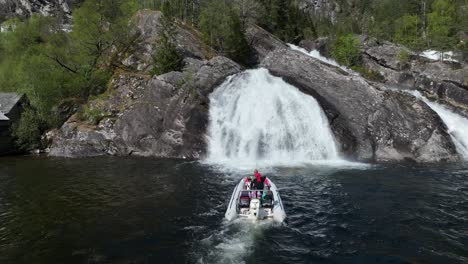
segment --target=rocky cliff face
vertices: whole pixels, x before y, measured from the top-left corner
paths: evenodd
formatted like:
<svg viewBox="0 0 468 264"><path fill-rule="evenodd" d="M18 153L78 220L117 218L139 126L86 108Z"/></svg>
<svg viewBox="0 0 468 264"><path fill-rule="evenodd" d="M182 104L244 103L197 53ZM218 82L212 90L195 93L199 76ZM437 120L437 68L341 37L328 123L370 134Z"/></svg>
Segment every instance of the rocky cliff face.
<svg viewBox="0 0 468 264"><path fill-rule="evenodd" d="M299 7L315 17L317 17L320 19L327 19L334 23L336 22L337 16L340 11L340 6L337 0L300 0L299 3Z"/></svg>
<svg viewBox="0 0 468 264"><path fill-rule="evenodd" d="M384 77L383 81L386 85L397 88L410 89L416 89L424 93L429 97L439 101L466 115L468 111L468 64L462 62L442 61L437 61L424 58L402 46L387 42L380 42L372 38L364 38L362 49L363 59L364 64L367 68L375 70ZM402 58L401 53L408 54L407 58Z"/></svg>
<svg viewBox="0 0 468 264"><path fill-rule="evenodd" d="M229 75L239 72L240 68L236 63L224 57L216 57L208 61L198 61L194 62L182 72L172 72L149 79L144 76L123 73L115 77L112 81L112 87L107 98L94 100L89 103L89 107L103 113L104 118L96 125L91 125L78 119L76 115L72 116L58 131L53 132L50 155L70 157L109 155L133 155L163 157L190 158L199 158L203 156L206 149L204 135L208 121L208 94Z"/></svg>
<svg viewBox="0 0 468 264"><path fill-rule="evenodd" d="M299 88L304 92L313 96L320 102L328 117L333 131L341 145L341 149L347 157L365 161L381 161L412 160L420 162L428 162L454 160L458 159L455 147L450 138L442 121L428 106L409 95L374 86L358 76L349 75L338 68L324 64L317 60L301 53L287 49L280 49L274 51L267 56L262 63L272 74L282 77L287 81Z"/></svg>
<svg viewBox="0 0 468 264"><path fill-rule="evenodd" d="M211 58L215 53L201 43L199 33L184 25L178 25L176 38L178 51L184 55L185 68L180 72L173 72L151 78L147 74L151 67L154 42L158 36L161 14L153 11L142 11L136 15L136 29L141 36L136 47L124 62L131 72L116 73L106 94L88 103L87 107L100 113L100 120L96 125L79 119L79 115L74 115L60 129L50 133L51 143L50 155L71 157L105 155L133 155L186 158L202 158L206 152L205 134L208 121L209 95L227 76L240 72L242 67L229 59L218 56ZM410 66L395 60L395 52L402 48L389 45L367 43L363 52L366 65L382 71L387 83L372 83L356 75L351 75L338 68L323 63L302 53L287 48L285 44L260 28L251 25L246 34L258 61L273 74L282 77L287 81L318 100L325 111L334 133L339 142L343 154L350 159L365 161L388 161L411 160L419 162L452 161L460 159L445 126L437 114L424 103L410 95L392 90L392 83L406 83L410 86L417 84L416 77L406 76L404 69L410 68L420 76L435 76L445 83L459 86L460 76L455 70L442 69L444 73L437 72L447 64L426 64L419 59Z"/></svg>
<svg viewBox="0 0 468 264"><path fill-rule="evenodd" d="M14 17L18 17L23 18L28 17L34 13L38 13L47 16L55 16L60 17L66 20L70 18L71 7L78 3L83 1L81 0L0 0L0 22L5 19Z"/></svg>
<svg viewBox="0 0 468 264"><path fill-rule="evenodd" d="M130 70L142 73L149 73L152 69L154 49L162 24L161 26L162 13L158 11L144 10L140 10L135 16L133 20L135 24L135 31L140 36L135 47L129 52L129 56L122 63L130 69ZM176 42L178 52L186 58L191 58L199 60L207 60L217 55L215 50L214 50L202 42L200 33L190 26L182 24L177 24L175 32L175 44Z"/></svg>
<svg viewBox="0 0 468 264"><path fill-rule="evenodd" d="M250 24L247 28L245 33L246 39L249 44L253 49L253 53L255 57L253 59L257 64L261 62L265 57L268 53L274 50L282 48L287 48L286 44L278 38L262 28L254 24Z"/></svg>
<svg viewBox="0 0 468 264"><path fill-rule="evenodd" d="M50 149L50 156L77 157L107 155L131 155L184 158L201 158L206 151L205 140L205 132L208 121L209 94L228 76L239 72L242 68L230 59L218 56L208 60L205 54L205 49L195 31L178 26L176 37L179 51L184 55L185 68L180 72L172 72L151 78L146 74L151 66L151 58L153 46L158 34L160 12L142 11L136 15L137 28L141 36L136 49L125 61L126 65L138 73L125 72L116 74L112 80L108 92L99 98L88 103L87 107L100 114L102 118L96 125L80 119L78 113L71 117L59 130L49 133L52 143Z"/></svg>

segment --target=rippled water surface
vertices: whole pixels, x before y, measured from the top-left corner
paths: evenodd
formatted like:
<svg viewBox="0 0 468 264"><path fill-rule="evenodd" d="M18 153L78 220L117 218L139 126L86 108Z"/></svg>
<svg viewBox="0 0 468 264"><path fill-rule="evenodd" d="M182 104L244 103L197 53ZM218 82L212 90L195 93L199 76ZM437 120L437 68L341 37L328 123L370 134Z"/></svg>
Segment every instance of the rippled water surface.
<svg viewBox="0 0 468 264"><path fill-rule="evenodd" d="M0 263L468 263L468 166L462 164L430 166L403 164L339 167L322 165L288 168L273 168L261 170L280 187L288 221L282 224L267 222L257 224L240 221L228 223L223 220L226 204L233 189L240 177L239 173L197 163L184 161L125 158L100 158L71 160L34 158L1 158L0 163Z"/></svg>

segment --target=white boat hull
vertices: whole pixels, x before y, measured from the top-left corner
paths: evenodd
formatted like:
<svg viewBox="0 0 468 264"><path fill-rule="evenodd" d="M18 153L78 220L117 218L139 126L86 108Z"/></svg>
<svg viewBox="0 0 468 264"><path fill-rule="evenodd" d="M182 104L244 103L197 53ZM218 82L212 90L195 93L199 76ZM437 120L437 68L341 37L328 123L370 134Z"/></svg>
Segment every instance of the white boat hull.
<svg viewBox="0 0 468 264"><path fill-rule="evenodd" d="M286 217L286 215L282 201L276 186L272 181L268 179L270 186L270 190L273 195L273 203L272 207L266 208L262 207L260 199L254 198L250 200L250 205L246 208L239 208L239 201L241 193L244 188L244 181L243 178L235 188L231 197L227 210L225 214L225 218L230 221L239 218L243 218L257 221L258 220L272 219L276 222L283 222Z"/></svg>

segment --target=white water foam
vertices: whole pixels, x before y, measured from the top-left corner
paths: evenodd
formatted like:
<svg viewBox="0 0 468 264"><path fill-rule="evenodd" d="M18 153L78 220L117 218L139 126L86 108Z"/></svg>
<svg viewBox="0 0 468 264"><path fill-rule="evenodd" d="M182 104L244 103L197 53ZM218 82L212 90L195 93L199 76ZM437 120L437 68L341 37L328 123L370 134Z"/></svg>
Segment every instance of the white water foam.
<svg viewBox="0 0 468 264"><path fill-rule="evenodd" d="M467 119L444 106L435 102L430 101L425 97L418 91L410 91L410 93L423 101L438 114L446 125L459 154L466 160L468 160L468 119Z"/></svg>
<svg viewBox="0 0 468 264"><path fill-rule="evenodd" d="M224 222L222 228L208 237L200 241L200 247L204 248L207 252L201 252L204 256L197 257L197 263L203 264L214 263L245 263L245 257L251 255L254 250L255 242L263 236L265 230L271 227L279 224L269 220L261 221L256 223L248 221L244 219L237 219L231 222Z"/></svg>
<svg viewBox="0 0 468 264"><path fill-rule="evenodd" d="M270 75L266 68L247 71L229 78L210 95L210 122L207 135L208 141L208 162L213 164L225 164L238 168L248 168L265 166L298 165L313 162L332 162L341 161L327 118L317 101L311 96L305 95L293 86L288 84L280 78Z"/></svg>
<svg viewBox="0 0 468 264"><path fill-rule="evenodd" d="M457 62L456 58L455 60L453 51L442 52L434 50L427 50L419 54L420 56L433 60L440 60L443 56L443 60L446 61L450 61Z"/></svg>
<svg viewBox="0 0 468 264"><path fill-rule="evenodd" d="M333 59L322 56L318 50L313 50L309 52L305 49L300 47L293 44L286 44L293 50L295 50L303 53L309 56L319 60L330 65L338 67L348 73L354 75L359 75L359 74L352 70L346 67L341 65Z"/></svg>
<svg viewBox="0 0 468 264"><path fill-rule="evenodd" d="M315 58L321 61L326 63L337 67L341 67L335 60L322 56L318 50L313 50L309 52L305 49L301 47L291 44L288 43L287 45L292 49L298 51Z"/></svg>

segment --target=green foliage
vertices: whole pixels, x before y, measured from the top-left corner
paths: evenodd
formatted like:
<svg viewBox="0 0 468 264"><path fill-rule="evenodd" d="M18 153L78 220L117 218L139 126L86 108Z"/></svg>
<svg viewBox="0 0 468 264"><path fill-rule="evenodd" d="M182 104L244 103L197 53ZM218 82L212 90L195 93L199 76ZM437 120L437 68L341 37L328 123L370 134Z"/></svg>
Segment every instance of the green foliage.
<svg viewBox="0 0 468 264"><path fill-rule="evenodd" d="M380 73L374 70L370 69L368 69L360 65L355 65L357 66L352 66L351 69L361 74L362 77L369 80L379 82L383 82L385 79Z"/></svg>
<svg viewBox="0 0 468 264"><path fill-rule="evenodd" d="M95 107L84 105L79 111L77 114L77 118L82 121L86 121L88 123L92 125L97 125L106 115L103 111Z"/></svg>
<svg viewBox="0 0 468 264"><path fill-rule="evenodd" d="M159 9L196 27L200 26L200 11L214 2L219 5L224 5L235 12L240 19L242 27L248 21L256 23L285 41L295 43L303 39L314 38L321 36L333 36L351 34L365 34L381 39L403 44L415 50L421 50L430 48L439 49L457 49L463 52L463 47L460 43L468 31L468 2L464 0L359 0L355 1L337 0L340 10L331 22L329 17L310 14L310 8L307 13L300 9L302 2L295 0L235 0L231 1L221 0L216 1L210 0L139 0L141 7ZM226 9L211 8L210 12L218 12L218 16L229 14ZM164 2L170 8L164 7Z"/></svg>
<svg viewBox="0 0 468 264"><path fill-rule="evenodd" d="M460 58L466 62L468 62L468 42L463 41L459 41L461 42L457 45L457 49L461 51L462 58ZM466 74L467 76L468 78L468 74Z"/></svg>
<svg viewBox="0 0 468 264"><path fill-rule="evenodd" d="M194 0L139 0L138 4L140 8L147 8L162 11L165 16L179 19L183 21L192 25L197 25L200 12L200 5L206 1Z"/></svg>
<svg viewBox="0 0 468 264"><path fill-rule="evenodd" d="M448 50L454 45L453 31L455 27L454 21L455 15L455 7L451 1L447 0L436 0L432 6L433 11L428 16L428 23L429 35L431 42L432 46L437 48L443 51Z"/></svg>
<svg viewBox="0 0 468 264"><path fill-rule="evenodd" d="M281 0L257 0L261 5L258 23L263 27L277 36L281 39L287 42L297 43L301 40L307 38L313 38L317 37L317 32L311 16L303 10L301 10L295 1Z"/></svg>
<svg viewBox="0 0 468 264"><path fill-rule="evenodd" d="M468 2L464 0L374 0L342 1L338 1L342 11L338 13L332 24L326 19L320 17L314 18L314 21L318 35L335 36L349 33L370 35L377 38L399 43L416 50L421 50L430 48L440 50L455 50L468 31Z"/></svg>
<svg viewBox="0 0 468 264"><path fill-rule="evenodd" d="M359 47L360 43L358 39L350 34L338 36L332 45L331 52L332 57L340 64L348 67L355 66L360 64L361 57Z"/></svg>
<svg viewBox="0 0 468 264"><path fill-rule="evenodd" d="M409 62L410 56L410 55L407 50L401 49L398 54L397 57L400 62L405 63Z"/></svg>
<svg viewBox="0 0 468 264"><path fill-rule="evenodd" d="M218 1L214 0L207 3L201 10L199 20L199 27L202 33L203 41L218 51L241 63L246 63L248 58L249 51L249 47L243 33L240 20L237 14L233 10L231 6L223 1Z"/></svg>
<svg viewBox="0 0 468 264"><path fill-rule="evenodd" d="M413 47L417 46L420 38L419 37L418 27L420 23L419 18L413 15L404 15L396 20L395 25L395 40L400 43L409 47Z"/></svg>
<svg viewBox="0 0 468 264"><path fill-rule="evenodd" d="M35 15L25 21L13 20L5 22L11 30L0 33L0 91L10 91L26 94L35 110L34 119L30 118L31 114L27 113L25 119L32 121L27 129L20 129L18 133L20 138L35 125L44 124L45 129L61 125L59 115L54 109L64 100L71 98L80 98L85 101L90 95L102 93L106 89L106 84L121 60L120 55L132 45L136 37L131 33L129 19L137 7L134 0L86 0L80 7L74 10L72 21L73 25L73 32L66 32L62 30L62 25L54 18ZM29 141L22 140L26 145ZM23 123L20 127L26 127Z"/></svg>
<svg viewBox="0 0 468 264"><path fill-rule="evenodd" d="M66 53L53 54L56 59L60 61L68 67L70 71L76 73L84 78L85 87L82 91L83 96L100 92L107 81L106 77L110 77L114 68L119 60L119 55L123 53L131 45L136 36L131 33L129 21L130 16L136 11L137 7L136 2L125 0L86 0L80 8L76 9L73 14L73 30L70 35L70 44Z"/></svg>
<svg viewBox="0 0 468 264"><path fill-rule="evenodd" d="M22 113L20 120L12 126L12 134L15 139L15 143L20 150L25 151L40 147L40 144L42 132L43 122L36 112L29 107L26 107Z"/></svg>
<svg viewBox="0 0 468 264"><path fill-rule="evenodd" d="M177 71L181 69L182 65L182 56L179 55L174 44L174 36L175 34L174 21L168 18L163 18L163 23L161 29L159 33L159 38L155 46L155 52L153 56L153 61L154 63L152 73L154 75L158 75L172 71Z"/></svg>
<svg viewBox="0 0 468 264"><path fill-rule="evenodd" d="M24 22L16 24L14 31L0 34L0 38L2 41L0 68L0 88L4 91L14 91L20 93L26 93L32 104L38 111L38 115L45 120L50 120L50 109L61 100L60 98L66 97L76 92L74 84L76 80L74 75L65 70L53 60L50 57L53 52L58 52L63 49L66 44L57 40L64 38L65 33L56 30L59 25L54 19L34 16Z"/></svg>

